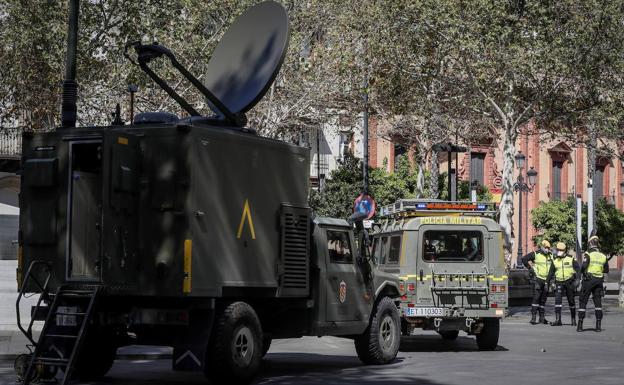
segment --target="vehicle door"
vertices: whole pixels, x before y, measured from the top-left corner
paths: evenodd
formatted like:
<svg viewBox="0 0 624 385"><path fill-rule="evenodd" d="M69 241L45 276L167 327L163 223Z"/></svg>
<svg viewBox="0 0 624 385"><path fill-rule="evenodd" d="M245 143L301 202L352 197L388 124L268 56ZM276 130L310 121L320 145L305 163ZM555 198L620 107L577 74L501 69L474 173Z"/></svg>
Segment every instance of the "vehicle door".
<svg viewBox="0 0 624 385"><path fill-rule="evenodd" d="M416 288L417 302L419 306L475 308L487 308L488 249L486 245L487 239L487 232L484 226L433 226L425 225L420 228L418 239L417 255Z"/></svg>
<svg viewBox="0 0 624 385"><path fill-rule="evenodd" d="M328 322L355 321L364 319L368 314L365 310L365 298L366 289L360 274L357 270L356 259L356 249L353 234L348 228L335 228L326 228L325 234L326 268L327 274L326 291L326 313Z"/></svg>
<svg viewBox="0 0 624 385"><path fill-rule="evenodd" d="M105 134L104 149L104 176L106 180L103 203L105 208L103 232L104 242L104 275L107 282L125 286L137 286L136 268L138 253L137 237L138 225L138 205L140 166L140 137L126 132L111 131Z"/></svg>

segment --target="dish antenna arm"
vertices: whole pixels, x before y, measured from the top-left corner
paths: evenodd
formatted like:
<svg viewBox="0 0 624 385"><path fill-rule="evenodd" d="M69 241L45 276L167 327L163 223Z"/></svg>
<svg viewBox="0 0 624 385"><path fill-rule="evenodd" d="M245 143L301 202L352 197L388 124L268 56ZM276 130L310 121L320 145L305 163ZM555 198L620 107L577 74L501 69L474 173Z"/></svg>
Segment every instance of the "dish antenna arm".
<svg viewBox="0 0 624 385"><path fill-rule="evenodd" d="M243 126L246 119L244 115L232 113L223 103L180 63L177 60L174 54L167 48L156 43L152 44L144 45L139 42L132 42L127 44L124 54L133 64L136 64L146 73L164 90L185 110L192 116L201 116L191 105L174 90L148 66L149 61L165 56L169 59L172 65L212 103L225 118L228 121L237 126ZM131 45L137 53L137 63L127 54L127 50Z"/></svg>

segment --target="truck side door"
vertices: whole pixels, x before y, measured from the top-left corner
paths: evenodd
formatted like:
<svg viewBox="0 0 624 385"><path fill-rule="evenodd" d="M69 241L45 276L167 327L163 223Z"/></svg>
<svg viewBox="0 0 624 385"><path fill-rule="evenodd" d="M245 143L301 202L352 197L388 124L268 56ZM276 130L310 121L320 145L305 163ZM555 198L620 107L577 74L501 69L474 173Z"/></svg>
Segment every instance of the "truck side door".
<svg viewBox="0 0 624 385"><path fill-rule="evenodd" d="M366 307L363 294L365 291L363 283L358 274L356 263L356 249L353 234L349 229L329 228L326 231L326 268L327 272L326 291L326 307L327 321L356 321L364 318L362 310Z"/></svg>

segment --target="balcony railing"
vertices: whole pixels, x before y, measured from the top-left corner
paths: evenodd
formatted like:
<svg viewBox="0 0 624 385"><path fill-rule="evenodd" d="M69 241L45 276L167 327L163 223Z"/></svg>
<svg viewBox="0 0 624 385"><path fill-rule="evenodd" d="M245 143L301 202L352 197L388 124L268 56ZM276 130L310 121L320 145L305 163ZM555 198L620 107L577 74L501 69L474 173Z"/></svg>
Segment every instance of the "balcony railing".
<svg viewBox="0 0 624 385"><path fill-rule="evenodd" d="M564 201L575 196L574 193L566 192L551 191L549 194L551 200L557 200Z"/></svg>
<svg viewBox="0 0 624 385"><path fill-rule="evenodd" d="M11 158L19 158L21 154L22 128L16 127L0 127L0 158L4 159Z"/></svg>

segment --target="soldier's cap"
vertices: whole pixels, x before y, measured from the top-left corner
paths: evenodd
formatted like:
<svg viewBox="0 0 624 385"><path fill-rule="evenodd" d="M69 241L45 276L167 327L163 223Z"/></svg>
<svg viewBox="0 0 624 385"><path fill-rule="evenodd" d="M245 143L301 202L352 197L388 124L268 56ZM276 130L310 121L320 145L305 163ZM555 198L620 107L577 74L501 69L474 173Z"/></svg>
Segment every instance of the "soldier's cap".
<svg viewBox="0 0 624 385"><path fill-rule="evenodd" d="M541 246L546 248L550 248L551 246L550 242L546 240L542 240L540 244Z"/></svg>
<svg viewBox="0 0 624 385"><path fill-rule="evenodd" d="M556 246L556 249L561 251L565 251L566 250L566 246L565 243L561 242L558 242Z"/></svg>
<svg viewBox="0 0 624 385"><path fill-rule="evenodd" d="M588 241L589 242L595 241L599 241L599 237L597 235L593 235L595 236L590 237Z"/></svg>

